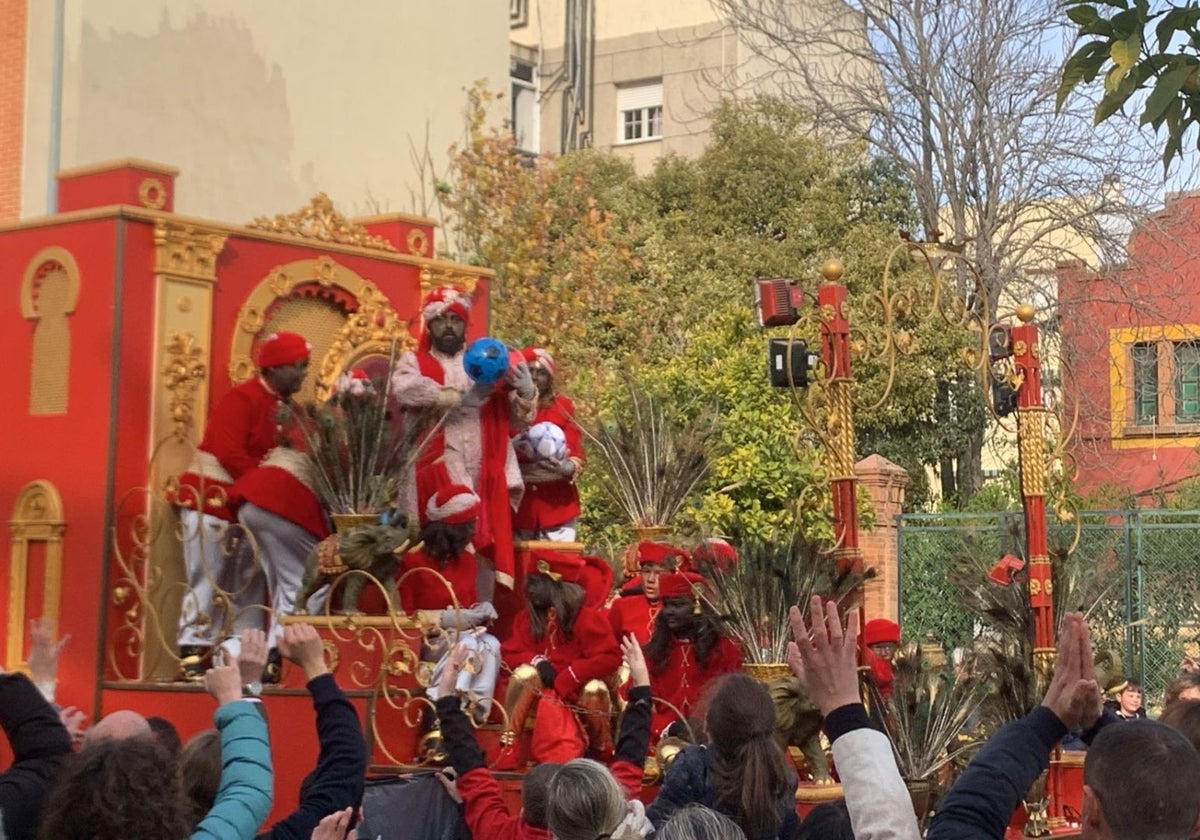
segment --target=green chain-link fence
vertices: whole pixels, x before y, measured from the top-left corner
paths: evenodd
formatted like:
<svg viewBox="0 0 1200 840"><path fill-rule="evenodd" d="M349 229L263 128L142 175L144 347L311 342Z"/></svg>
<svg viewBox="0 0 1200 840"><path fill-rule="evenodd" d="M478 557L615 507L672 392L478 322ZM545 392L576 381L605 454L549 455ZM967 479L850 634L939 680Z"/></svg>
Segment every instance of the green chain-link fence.
<svg viewBox="0 0 1200 840"><path fill-rule="evenodd" d="M1056 615L1071 609L1086 609L1096 650L1108 649L1120 653L1126 676L1137 676L1145 685L1149 702L1154 703L1178 671L1182 657L1200 655L1200 511L1126 510L1084 512L1077 525L1052 525L1049 535L1050 551L1055 563ZM1006 553L1024 557L1024 520L1020 511L989 514L914 514L902 516L899 533L901 622L906 639L938 639L947 649L969 645L983 624L963 607L955 589L964 585L997 586L986 578L986 567Z"/></svg>

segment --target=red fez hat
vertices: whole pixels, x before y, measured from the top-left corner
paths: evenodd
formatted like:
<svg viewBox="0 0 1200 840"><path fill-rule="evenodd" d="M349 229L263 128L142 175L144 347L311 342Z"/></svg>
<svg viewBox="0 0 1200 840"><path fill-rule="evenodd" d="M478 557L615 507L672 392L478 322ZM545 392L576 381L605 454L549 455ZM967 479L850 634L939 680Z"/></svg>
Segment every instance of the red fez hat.
<svg viewBox="0 0 1200 840"><path fill-rule="evenodd" d="M706 564L723 571L736 567L739 558L736 549L726 540L719 538L707 538L694 548L691 555L694 567L703 569Z"/></svg>
<svg viewBox="0 0 1200 840"><path fill-rule="evenodd" d="M294 364L310 357L311 351L311 346L303 336L293 332L277 332L270 335L259 344L257 351L257 365L260 370L268 369L279 366Z"/></svg>
<svg viewBox="0 0 1200 840"><path fill-rule="evenodd" d="M644 541L637 544L636 552L638 567L657 565L664 566L670 569L682 569L687 567L690 557L687 552L668 544L648 541Z"/></svg>
<svg viewBox="0 0 1200 840"><path fill-rule="evenodd" d="M613 585L613 570L608 561L601 557L592 555L585 555L581 557L584 563L579 582L585 590L586 596L585 602L588 606L602 607L607 600Z"/></svg>
<svg viewBox="0 0 1200 840"><path fill-rule="evenodd" d="M678 598L690 598L694 600L698 600L705 587L705 580L701 575L690 572L676 572L662 575L659 580L659 597L663 600Z"/></svg>
<svg viewBox="0 0 1200 840"><path fill-rule="evenodd" d="M885 643L900 644L900 628L897 623L883 618L877 618L867 622L863 632L864 642L867 646Z"/></svg>
<svg viewBox="0 0 1200 840"><path fill-rule="evenodd" d="M530 552L529 567L527 574L544 576L555 580L573 583L580 583L586 565L584 560L578 555L563 551L553 550L537 550Z"/></svg>

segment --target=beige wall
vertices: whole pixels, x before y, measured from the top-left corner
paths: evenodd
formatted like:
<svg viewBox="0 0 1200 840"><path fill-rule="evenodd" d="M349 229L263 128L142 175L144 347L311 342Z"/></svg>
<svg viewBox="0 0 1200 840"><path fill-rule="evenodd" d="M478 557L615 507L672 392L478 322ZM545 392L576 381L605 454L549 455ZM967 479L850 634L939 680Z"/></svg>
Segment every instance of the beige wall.
<svg viewBox="0 0 1200 840"><path fill-rule="evenodd" d="M630 157L640 173L648 171L658 157L669 152L689 157L699 156L709 141L710 122L707 115L723 97L741 98L780 92L781 85L796 84L796 78L783 79L770 62L759 57L715 11L707 0L647 3L642 0L607 0L596 3L592 95L592 146ZM541 102L540 131L541 151L560 151L564 86L562 80L565 0L530 0L529 25L511 30L513 43L540 51L542 59L539 83ZM663 139L626 144L618 142L617 86L655 78L662 80L664 116ZM817 17L844 27L848 11L839 0L827 0L804 7L805 20L810 26ZM845 73L845 55L829 56L829 73Z"/></svg>
<svg viewBox="0 0 1200 840"><path fill-rule="evenodd" d="M129 155L180 166L177 211L238 221L299 207L317 190L327 191L344 212L419 211L421 181L412 158L428 146L437 175L444 173L449 145L463 135L464 88L482 78L495 88L506 87L508 74L508 11L501 3L458 0L423 3L388 0L253 2L243 0L66 0L61 168ZM30 3L28 104L23 175L22 215L39 215L46 211L53 2Z"/></svg>
<svg viewBox="0 0 1200 840"><path fill-rule="evenodd" d="M719 19L708 0L592 0L595 7L596 40L605 40L643 33L653 33L715 22ZM531 47L557 48L562 46L565 21L565 0L529 0L529 14L528 25L512 30L512 41Z"/></svg>

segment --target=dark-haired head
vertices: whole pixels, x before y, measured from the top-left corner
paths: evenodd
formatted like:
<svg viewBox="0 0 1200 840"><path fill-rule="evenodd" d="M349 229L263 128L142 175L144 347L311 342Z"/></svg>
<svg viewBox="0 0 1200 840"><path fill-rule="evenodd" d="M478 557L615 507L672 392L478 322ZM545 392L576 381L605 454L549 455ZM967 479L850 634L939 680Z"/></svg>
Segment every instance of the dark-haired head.
<svg viewBox="0 0 1200 840"><path fill-rule="evenodd" d="M178 771L181 792L183 796L185 812L192 827L198 824L213 806L219 785L222 766L220 734L216 729L204 730L192 737L182 749L178 759Z"/></svg>
<svg viewBox="0 0 1200 840"><path fill-rule="evenodd" d="M1181 700L1190 701L1200 700L1200 672L1194 671L1185 671L1169 684L1164 696L1164 713L1174 703Z"/></svg>
<svg viewBox="0 0 1200 840"><path fill-rule="evenodd" d="M177 759L180 752L182 744L178 731L172 722L161 716L151 716L146 719L154 739L167 750L168 754Z"/></svg>
<svg viewBox="0 0 1200 840"><path fill-rule="evenodd" d="M705 720L710 745L714 752L714 786L718 799L725 807L738 815L738 822L749 838L776 836L782 819L781 802L789 800L795 789L795 778L776 739L776 718L774 705L765 687L745 674L729 674L720 678L710 692Z"/></svg>
<svg viewBox="0 0 1200 840"><path fill-rule="evenodd" d="M421 528L418 538L424 545L424 552L431 558L443 565L453 560L466 550L474 535L476 525L475 520L453 524L437 521L430 521Z"/></svg>
<svg viewBox="0 0 1200 840"><path fill-rule="evenodd" d="M1139 720L1104 727L1089 748L1084 766L1084 795L1082 809L1082 831L1084 837L1100 837L1113 840L1186 840L1200 832L1200 756L1184 734L1158 721Z"/></svg>
<svg viewBox="0 0 1200 840"><path fill-rule="evenodd" d="M563 764L557 763L543 763L534 766L526 775L521 787L522 815L525 821L532 826L542 828L547 826L546 815L549 781Z"/></svg>
<svg viewBox="0 0 1200 840"><path fill-rule="evenodd" d="M1160 722L1175 729L1184 735L1196 748L1200 751L1200 701L1194 700L1176 700L1164 708Z"/></svg>
<svg viewBox="0 0 1200 840"><path fill-rule="evenodd" d="M814 807L804 819L797 836L797 840L855 840L847 807L844 799L833 802L822 803Z"/></svg>
<svg viewBox="0 0 1200 840"><path fill-rule="evenodd" d="M526 579L524 592L527 604L531 630L534 638L539 640L545 636L552 613L558 629L568 639L572 637L574 624L584 600L584 589L577 584L565 581L556 580L540 574L531 574Z"/></svg>
<svg viewBox="0 0 1200 840"><path fill-rule="evenodd" d="M192 830L183 815L174 763L164 748L147 735L123 739L102 739L69 758L63 766L44 808L38 837L44 840L126 840L137 837L176 838L188 836Z"/></svg>

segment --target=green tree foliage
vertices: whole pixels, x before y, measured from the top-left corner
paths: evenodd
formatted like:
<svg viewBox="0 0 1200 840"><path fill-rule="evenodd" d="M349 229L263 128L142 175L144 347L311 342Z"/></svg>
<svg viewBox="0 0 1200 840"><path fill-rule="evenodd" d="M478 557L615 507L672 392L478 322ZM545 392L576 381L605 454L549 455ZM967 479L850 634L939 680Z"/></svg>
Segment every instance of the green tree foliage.
<svg viewBox="0 0 1200 840"><path fill-rule="evenodd" d="M1145 0L1103 0L1099 3L1082 0L1066 0L1067 16L1077 26L1080 41L1065 64L1057 99L1060 109L1075 88L1092 82L1103 74L1103 95L1095 106L1095 121L1099 125L1136 99L1141 103L1140 125L1150 125L1158 132L1167 129L1161 158L1165 169L1182 153L1186 136L1200 121L1200 3L1152 4ZM1142 90L1148 95L1136 97ZM1200 133L1196 140L1200 149Z"/></svg>
<svg viewBox="0 0 1200 840"><path fill-rule="evenodd" d="M815 293L818 267L831 256L844 260L855 312L867 314L901 227L914 221L912 189L894 164L866 157L861 146L836 147L813 133L807 115L785 102L722 103L713 114L713 141L697 160L663 157L650 174L639 177L618 157L589 151L542 159L532 166L493 165L507 135L476 125L472 132L496 144L487 154L456 157L455 188L450 200L466 247L480 262L498 269L503 295L496 300L495 331L502 340L550 342L568 361L571 391L586 418L613 408L622 376L632 376L646 391L666 396L681 421L716 410L719 437L712 473L684 511L677 527L770 539L800 526L816 535L828 526L828 500L817 437L802 421L793 394L766 384L766 333L756 325L751 283L753 277L795 277ZM961 428L939 407L936 381L956 366L969 336L938 319L911 317L915 352L898 357L893 371L884 360L864 360L859 368L870 403L892 381L891 395L874 409L860 413L860 454L878 451L909 469L918 502L923 502L924 464L936 464ZM613 528L616 512L600 498L585 469L581 483L588 534L622 538ZM902 257L892 272L892 283L917 289L928 277ZM811 312L807 324L777 334L804 338L817 350L818 326ZM503 205L536 194L542 205L537 214ZM548 292L575 296L554 301L552 319L537 302ZM536 189L505 187L504 179L532 179L544 184ZM573 279L546 291L547 270ZM580 250L600 255L580 269ZM576 289L582 282L606 288ZM570 244L546 250L545 242Z"/></svg>

